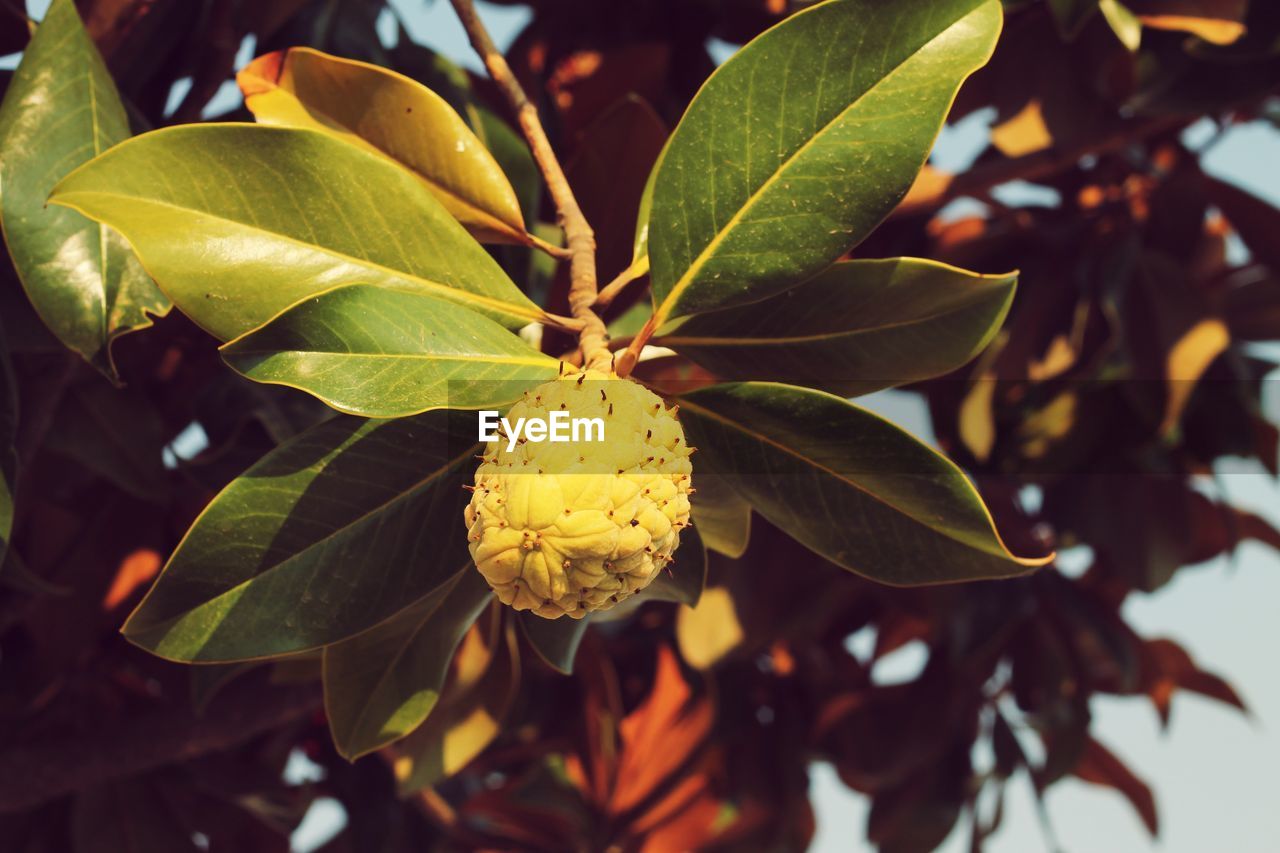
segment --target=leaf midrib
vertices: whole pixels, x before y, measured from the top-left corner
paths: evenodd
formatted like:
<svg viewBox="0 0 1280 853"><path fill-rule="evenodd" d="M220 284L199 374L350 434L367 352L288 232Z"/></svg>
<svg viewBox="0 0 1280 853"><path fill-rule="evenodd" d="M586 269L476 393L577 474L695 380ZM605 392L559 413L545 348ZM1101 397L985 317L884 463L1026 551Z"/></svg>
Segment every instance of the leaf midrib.
<svg viewBox="0 0 1280 853"><path fill-rule="evenodd" d="M689 401L688 397L681 397L681 407L694 409L703 415L737 430L742 433L801 461L813 468L842 482L931 532L971 549L993 556L1017 561L1011 554L976 546L947 532L931 526L925 521L906 509L897 505L859 483L833 470L811 458L761 433L749 431L746 427L713 411ZM990 527L989 532L995 535L994 527Z"/></svg>
<svg viewBox="0 0 1280 853"><path fill-rule="evenodd" d="M328 113L308 106L292 92L277 86L278 90L289 94L309 114L318 115L331 122L329 126L343 135L349 144L356 144L404 169L425 185L431 193L447 197L450 202L467 211L472 217L475 225L492 229L496 232L526 240L524 229L518 229L495 215L462 196L449 187L434 180L428 175L409 163L394 156L390 152L362 136L357 132ZM318 122L321 126L325 126L325 122Z"/></svg>
<svg viewBox="0 0 1280 853"><path fill-rule="evenodd" d="M294 562L304 555L325 544L401 501L417 494L425 486L448 475L453 469L475 455L475 451L482 446L476 442L465 451L429 473L421 479L400 491L389 499L372 507L336 529L243 581L206 600L175 615L151 624L136 632L129 632L134 636L145 633L151 633L163 627L169 626L196 611L225 598L240 589ZM204 516L204 512L192 524L189 532L196 529ZM175 556L180 553L185 542L185 537L175 550ZM139 606L139 613L146 603L145 599ZM167 564L161 574L170 568Z"/></svg>
<svg viewBox="0 0 1280 853"><path fill-rule="evenodd" d="M916 318L843 331L791 336L761 337L684 336L676 335L658 337L653 343L677 348L681 345L711 347L723 346L756 347L761 348L850 338L929 323L952 314L979 307L983 297L990 297L997 292L993 289L975 293L976 298L971 301Z"/></svg>
<svg viewBox="0 0 1280 853"><path fill-rule="evenodd" d="M492 357L483 353L442 355L438 356L427 353L386 353L348 352L325 350L279 349L251 349L237 348L227 348L226 354L230 356L265 356L285 354L293 354L301 356L328 356L357 359L401 359L429 361L470 362L474 363L482 360L483 364L522 365L548 368L557 362L548 357L543 359L512 357Z"/></svg>
<svg viewBox="0 0 1280 853"><path fill-rule="evenodd" d="M72 190L50 196L50 202L73 210L91 219L96 219L75 202L76 198L99 198L115 201L123 200L180 212L229 224L243 230L258 232L287 243L358 266L362 266L392 277L421 284L424 290L438 293L451 301L463 301L485 306L500 313L525 317L534 322L542 318L542 311L535 306L531 309L423 277L421 274L398 270L379 263L320 246L261 226L250 224L224 216L169 202L128 194L98 190Z"/></svg>
<svg viewBox="0 0 1280 853"><path fill-rule="evenodd" d="M958 23L983 7L979 4L945 26L936 34L911 52L829 121L790 155L753 191L729 220L717 232L672 287L655 313L655 319L658 326L668 319L677 299L691 284L709 258L747 213L780 178L793 163L851 111L858 107L866 98L877 91L881 85L892 78L927 48L945 35Z"/></svg>

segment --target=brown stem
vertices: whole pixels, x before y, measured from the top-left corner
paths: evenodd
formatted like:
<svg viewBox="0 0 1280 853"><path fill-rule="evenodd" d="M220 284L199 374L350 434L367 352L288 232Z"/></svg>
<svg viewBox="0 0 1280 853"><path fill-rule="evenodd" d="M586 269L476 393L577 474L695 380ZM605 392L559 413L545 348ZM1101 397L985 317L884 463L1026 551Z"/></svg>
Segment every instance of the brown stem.
<svg viewBox="0 0 1280 853"><path fill-rule="evenodd" d="M578 334L582 331L585 326L584 320L574 317L566 317L559 315L551 314L543 312L542 317L542 321L544 324L569 333Z"/></svg>
<svg viewBox="0 0 1280 853"><path fill-rule="evenodd" d="M633 263L620 273L608 284L599 290L595 303L595 308L600 311L606 309L612 302L619 295L633 282L639 280L648 274L649 268L646 255L641 264Z"/></svg>
<svg viewBox="0 0 1280 853"><path fill-rule="evenodd" d="M532 248L539 250L554 258L561 259L569 259L573 256L568 249L548 242L532 234L526 234Z"/></svg>
<svg viewBox="0 0 1280 853"><path fill-rule="evenodd" d="M628 376L634 368L644 347L656 330L656 315L651 315L639 333L635 336L622 354L616 357L616 371L619 376Z"/></svg>
<svg viewBox="0 0 1280 853"><path fill-rule="evenodd" d="M537 113L480 19L471 0L450 0L469 37L471 43L513 110L557 209L560 223L565 235L570 258L570 281L569 302L572 315L584 323L578 337L586 367L601 365L610 358L605 324L592 308L597 296L594 233L582 212L547 137Z"/></svg>

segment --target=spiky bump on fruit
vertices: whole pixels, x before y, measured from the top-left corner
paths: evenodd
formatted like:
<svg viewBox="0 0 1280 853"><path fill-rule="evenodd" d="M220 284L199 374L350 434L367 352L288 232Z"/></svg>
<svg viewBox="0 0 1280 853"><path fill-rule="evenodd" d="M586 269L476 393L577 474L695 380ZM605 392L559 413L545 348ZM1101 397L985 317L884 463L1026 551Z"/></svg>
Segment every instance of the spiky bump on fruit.
<svg viewBox="0 0 1280 853"><path fill-rule="evenodd" d="M465 512L470 551L476 565L502 602L547 618L581 618L589 612L607 609L647 587L671 560L690 515L691 452L675 414L655 394L633 382L605 372L590 370L563 376L532 389L505 416L514 425L518 418L549 420L550 412L567 410L575 418L600 418L605 426L605 441L560 443L525 441L510 449L504 436L488 444L476 474L473 496Z"/></svg>

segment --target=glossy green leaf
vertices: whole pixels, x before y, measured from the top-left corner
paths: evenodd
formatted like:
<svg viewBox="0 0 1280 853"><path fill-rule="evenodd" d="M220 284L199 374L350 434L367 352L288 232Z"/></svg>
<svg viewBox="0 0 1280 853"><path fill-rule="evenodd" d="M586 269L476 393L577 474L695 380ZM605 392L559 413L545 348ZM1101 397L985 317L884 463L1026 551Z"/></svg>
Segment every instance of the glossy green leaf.
<svg viewBox="0 0 1280 853"><path fill-rule="evenodd" d="M325 707L335 746L344 757L353 760L401 738L417 728L436 705L457 644L492 597L488 586L469 560L444 586L389 620L347 640L327 647L323 656Z"/></svg>
<svg viewBox="0 0 1280 853"><path fill-rule="evenodd" d="M470 102L467 111L469 120L476 134L499 166L511 185L524 216L531 220L536 217L538 207L542 194L542 176L525 140L511 125L490 110Z"/></svg>
<svg viewBox="0 0 1280 853"><path fill-rule="evenodd" d="M577 652L590 623L590 617L575 619L564 617L552 620L543 618L526 611L518 613L517 619L526 638L538 657L558 672L571 676Z"/></svg>
<svg viewBox="0 0 1280 853"><path fill-rule="evenodd" d="M705 585L708 567L707 551L699 531L693 526L682 530L680 544L673 556L673 560L643 593L645 598L696 606L701 597Z"/></svg>
<svg viewBox="0 0 1280 853"><path fill-rule="evenodd" d="M476 134L500 166L514 189L531 235L543 245L563 245L564 236L559 226L538 221L539 209L542 198L542 176L523 137L509 124L490 110L476 104L473 99L464 112ZM500 245L490 250L502 267L517 284L539 304L546 304L544 296L559 261L548 253L534 250L522 245Z"/></svg>
<svg viewBox="0 0 1280 853"><path fill-rule="evenodd" d="M667 149L670 145L670 137L654 164L646 181L637 210L635 231L633 242L633 267L643 262L645 266L645 272L649 271L647 258L654 189L660 168Z"/></svg>
<svg viewBox="0 0 1280 853"><path fill-rule="evenodd" d="M31 41L0 107L0 187L3 193L2 223L6 242L24 289L42 320L62 342L107 375L115 377L109 347L116 336L152 324L148 315L166 314L170 304L136 260L121 236L71 210L45 206L51 189L65 174L129 136L127 117L110 76L82 24L72 0L55 0Z"/></svg>
<svg viewBox="0 0 1280 853"><path fill-rule="evenodd" d="M461 521L468 494L461 487L475 466L475 414L440 411L384 422L341 417L312 428L277 448L226 487L197 518L154 586L122 629L130 641L164 658L186 661L234 661L283 655L338 642L388 619L448 581L469 557Z"/></svg>
<svg viewBox="0 0 1280 853"><path fill-rule="evenodd" d="M218 337L227 340L262 324L293 303L348 282L435 294L481 312L513 329L537 319L542 315L416 177L386 159L318 131L237 124L210 124L167 128L129 140L72 173L55 188L51 200L102 221L123 233L160 285L184 313Z"/></svg>
<svg viewBox="0 0 1280 853"><path fill-rule="evenodd" d="M232 367L253 380L304 389L342 412L376 418L402 417L437 408L490 408L514 401L531 385L556 377L562 368L556 360L536 351L506 329L482 315L430 295L363 285L349 285L306 299L259 328L223 346L222 355Z"/></svg>
<svg viewBox="0 0 1280 853"><path fill-rule="evenodd" d="M237 81L245 97L245 105L262 124L321 130L389 157L418 176L451 214L479 239L528 243L517 195L495 159L449 103L427 87L399 73L370 64L335 57L309 48L293 48L260 56L237 74Z"/></svg>
<svg viewBox="0 0 1280 853"><path fill-rule="evenodd" d="M962 80L989 59L1002 24L1000 0L829 0L794 15L748 44L714 73L691 104L669 142L655 184L649 234L649 251L658 322L763 299L797 284L830 264L863 239L902 199L923 164Z"/></svg>
<svg viewBox="0 0 1280 853"><path fill-rule="evenodd" d="M749 544L751 525L751 506L720 476L709 471L699 470L695 479L696 494L692 499L692 520L707 549L717 552L734 559L741 557Z"/></svg>
<svg viewBox="0 0 1280 853"><path fill-rule="evenodd" d="M680 416L690 443L699 449L698 461L733 484L760 514L816 553L847 569L880 582L895 585L916 585L1019 575L1047 560L1015 558L1005 547L982 500L961 471L953 463L896 426L840 398L821 392L773 383L736 383L712 386L683 395Z"/></svg>
<svg viewBox="0 0 1280 853"><path fill-rule="evenodd" d="M807 282L770 299L740 307L691 317L655 343L673 348L725 379L775 380L812 386L848 397L938 376L957 369L986 347L999 328L1012 301L1017 275L981 276L938 263L907 258L839 263Z"/></svg>

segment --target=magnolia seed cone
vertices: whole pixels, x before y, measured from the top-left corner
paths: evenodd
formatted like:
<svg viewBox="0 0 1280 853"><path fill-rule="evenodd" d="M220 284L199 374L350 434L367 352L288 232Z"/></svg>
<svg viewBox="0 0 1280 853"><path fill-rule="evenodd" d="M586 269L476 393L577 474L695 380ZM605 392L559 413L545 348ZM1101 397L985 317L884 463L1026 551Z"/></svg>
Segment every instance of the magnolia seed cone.
<svg viewBox="0 0 1280 853"><path fill-rule="evenodd" d="M502 602L547 618L581 618L591 611L604 610L645 589L672 559L682 529L689 524L691 483L690 451L674 410L666 408L659 397L637 384L608 373L591 370L558 378L530 390L505 416L512 425L520 418L548 420L553 411L566 411L574 418L600 418L604 424L604 441L559 443L523 441L510 449L504 435L488 444L476 474L473 496L465 512L470 551L475 564Z"/></svg>

